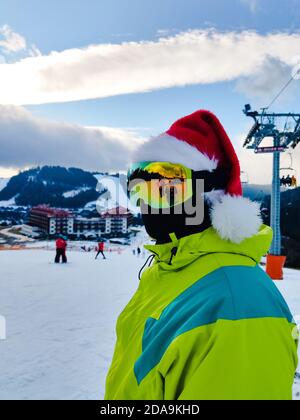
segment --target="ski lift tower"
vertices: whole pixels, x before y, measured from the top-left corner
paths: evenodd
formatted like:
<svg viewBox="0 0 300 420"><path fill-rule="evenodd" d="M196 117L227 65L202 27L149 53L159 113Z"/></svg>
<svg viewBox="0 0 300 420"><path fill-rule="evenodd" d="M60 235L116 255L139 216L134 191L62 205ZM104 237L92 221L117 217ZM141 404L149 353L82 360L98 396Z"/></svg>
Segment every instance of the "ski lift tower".
<svg viewBox="0 0 300 420"><path fill-rule="evenodd" d="M262 112L253 111L248 103L244 110L245 115L254 119L254 124L245 140L244 147L253 150L256 154L269 153L273 153L273 174L271 204L271 225L274 235L270 254L267 259L267 273L275 280L281 280L283 277L283 269L286 259L281 253L281 239L280 216L280 158L281 154L296 148L300 141L300 114L288 113L268 113L268 108L262 109ZM262 147L262 142L267 138L272 140L272 146L268 147Z"/></svg>

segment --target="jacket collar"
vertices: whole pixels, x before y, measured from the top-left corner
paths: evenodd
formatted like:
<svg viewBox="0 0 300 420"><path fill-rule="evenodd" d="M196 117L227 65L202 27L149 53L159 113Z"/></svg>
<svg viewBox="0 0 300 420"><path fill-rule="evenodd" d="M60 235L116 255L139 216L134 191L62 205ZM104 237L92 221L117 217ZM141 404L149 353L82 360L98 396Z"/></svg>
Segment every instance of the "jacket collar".
<svg viewBox="0 0 300 420"><path fill-rule="evenodd" d="M166 264L173 268L179 268L189 264L200 257L208 254L217 253L226 253L242 255L253 259L256 263L260 262L262 257L268 253L272 241L273 235L272 229L266 225L262 225L258 233L252 237L245 240L239 244L233 243L223 239L217 233L214 228L210 228L202 232L182 238L178 240L174 234L170 235L171 242L161 245L153 245L145 246L146 249L155 255L157 263Z"/></svg>

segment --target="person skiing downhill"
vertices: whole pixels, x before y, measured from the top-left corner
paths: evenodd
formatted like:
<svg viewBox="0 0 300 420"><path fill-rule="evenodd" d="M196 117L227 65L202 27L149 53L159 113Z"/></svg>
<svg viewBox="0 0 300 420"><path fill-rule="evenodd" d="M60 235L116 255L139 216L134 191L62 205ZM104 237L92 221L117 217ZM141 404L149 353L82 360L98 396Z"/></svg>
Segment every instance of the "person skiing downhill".
<svg viewBox="0 0 300 420"><path fill-rule="evenodd" d="M66 264L67 262L67 258L66 254L67 244L66 240L63 236L59 236L57 240L56 241L56 253L55 262L56 264L60 263L60 259L62 259L62 262Z"/></svg>
<svg viewBox="0 0 300 420"><path fill-rule="evenodd" d="M103 241L100 241L98 244L97 253L95 258L97 261L98 256L101 254L104 260L106 259L104 252L104 250L105 246Z"/></svg>
<svg viewBox="0 0 300 420"><path fill-rule="evenodd" d="M137 291L117 320L117 341L113 358L106 382L105 400L291 400L294 375L297 365L297 344L292 333L296 327L290 310L277 288L259 264L262 256L268 252L272 239L272 229L262 224L259 204L243 197L239 161L227 134L216 116L207 111L198 111L179 120L165 133L144 143L135 154L134 163L129 171L129 192L139 202L147 232L157 243L146 247L153 255L154 263L143 274ZM196 223L187 222L191 215L188 204L198 205L201 201L204 211L201 220ZM197 186L198 180L204 180L204 188L199 196ZM164 197L163 189L172 190L172 195ZM185 208L178 212L178 205Z"/></svg>

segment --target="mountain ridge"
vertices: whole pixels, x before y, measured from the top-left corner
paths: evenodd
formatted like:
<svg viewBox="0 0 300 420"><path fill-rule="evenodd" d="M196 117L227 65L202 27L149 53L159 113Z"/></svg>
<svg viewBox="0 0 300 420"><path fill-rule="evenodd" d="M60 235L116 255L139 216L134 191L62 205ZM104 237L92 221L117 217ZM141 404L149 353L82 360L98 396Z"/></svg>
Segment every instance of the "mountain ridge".
<svg viewBox="0 0 300 420"><path fill-rule="evenodd" d="M99 192L97 189L98 182L93 173L76 168L65 168L58 166L46 166L27 170L22 172L8 180L0 179L0 203L5 203L18 206L33 206L41 204L47 204L54 207L71 208L78 208L83 207L89 202L96 201L104 190ZM76 190L77 194L70 194Z"/></svg>

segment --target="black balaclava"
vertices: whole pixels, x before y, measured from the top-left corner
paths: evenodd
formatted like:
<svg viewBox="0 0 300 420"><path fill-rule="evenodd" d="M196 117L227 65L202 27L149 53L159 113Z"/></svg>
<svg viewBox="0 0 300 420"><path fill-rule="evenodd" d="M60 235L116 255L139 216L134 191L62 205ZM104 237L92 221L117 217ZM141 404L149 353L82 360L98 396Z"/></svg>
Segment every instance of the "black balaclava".
<svg viewBox="0 0 300 420"><path fill-rule="evenodd" d="M210 216L210 205L208 200L196 196L196 183L197 179L204 179L204 192L207 193L217 190L222 190L226 187L228 176L226 171L218 169L212 172L205 171L199 172L193 172L192 182L193 184L193 195L190 200L193 207L201 200L204 207L204 218L202 224L192 225L188 225L186 222L187 218L193 217L193 215L188 214L184 211L184 207L181 206L181 214L176 214L176 208L174 207L170 209L169 214L164 214L161 209L158 214L153 214L150 207L142 202L140 203L142 215L146 230L150 237L156 240L158 244L163 244L171 242L170 234L174 233L178 239L194 234L202 232L212 226Z"/></svg>

